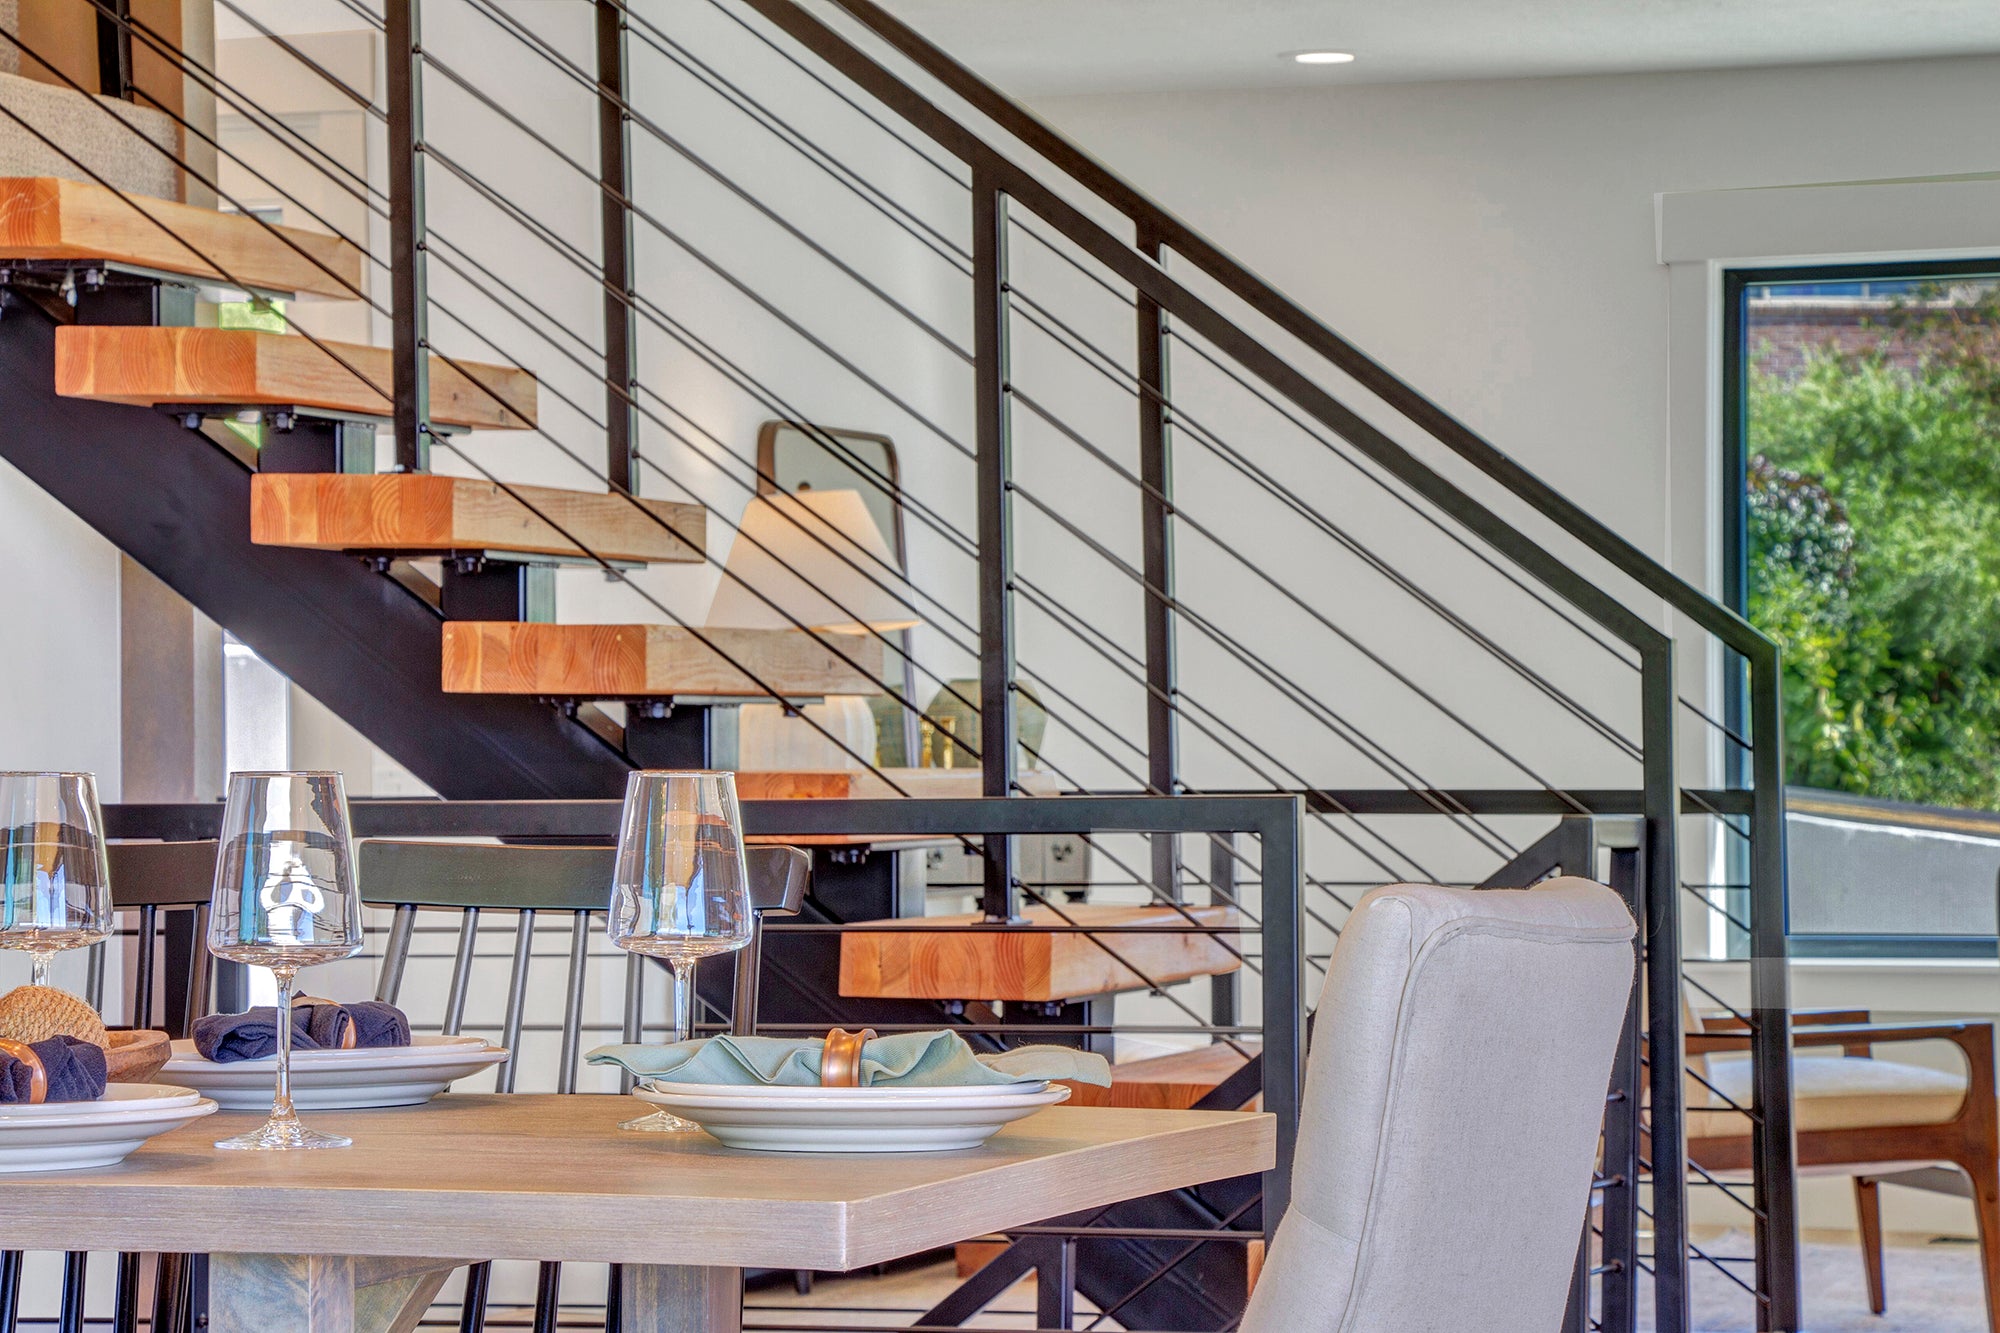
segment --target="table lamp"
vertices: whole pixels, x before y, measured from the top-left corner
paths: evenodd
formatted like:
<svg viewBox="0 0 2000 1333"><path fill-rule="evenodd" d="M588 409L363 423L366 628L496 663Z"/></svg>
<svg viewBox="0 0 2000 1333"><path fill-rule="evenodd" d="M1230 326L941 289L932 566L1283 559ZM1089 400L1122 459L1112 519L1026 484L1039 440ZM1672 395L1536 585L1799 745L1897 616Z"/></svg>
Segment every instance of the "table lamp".
<svg viewBox="0 0 2000 1333"><path fill-rule="evenodd" d="M801 489L794 493L756 496L742 517L706 622L710 628L799 628L850 634L902 631L921 622L909 605L908 585L864 499L855 489ZM877 723L867 700L858 696L828 696L823 703L804 706L807 721L787 717L777 704L746 704L740 711L737 768L752 771L806 771L859 768L874 761L877 750ZM849 754L810 724L817 722L854 752Z"/></svg>

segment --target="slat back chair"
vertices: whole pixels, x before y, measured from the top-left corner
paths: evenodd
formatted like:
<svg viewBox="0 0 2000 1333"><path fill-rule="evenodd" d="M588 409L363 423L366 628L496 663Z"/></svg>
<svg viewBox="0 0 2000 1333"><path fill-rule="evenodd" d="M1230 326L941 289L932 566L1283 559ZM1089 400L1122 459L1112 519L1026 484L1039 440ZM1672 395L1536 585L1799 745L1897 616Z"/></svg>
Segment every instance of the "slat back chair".
<svg viewBox="0 0 2000 1333"><path fill-rule="evenodd" d="M125 1016L135 1028L166 1027L171 1038L188 1037L194 1020L207 1012L213 978L205 938L216 851L214 841L175 843L111 843L107 848L114 911L137 914L133 983L125 1004ZM190 1256L162 1254L156 1276L152 1328L162 1333L184 1333L192 1324L191 1293L194 1266ZM115 1333L134 1333L138 1327L142 1255L119 1254L112 1325ZM58 1318L59 1333L82 1333L85 1319L86 1252L66 1253ZM0 1332L14 1333L18 1322L23 1257L19 1251L0 1255ZM108 944L91 948L85 995L101 1012L105 999ZM169 980L179 975L185 982L178 1004L168 1003L164 1014L156 1014L155 993L163 969ZM188 912L192 919L185 934L167 929L166 913ZM189 952L184 959L167 959L166 951L177 946Z"/></svg>
<svg viewBox="0 0 2000 1333"><path fill-rule="evenodd" d="M445 992L441 1032L454 1035L464 1029L482 918L512 913L516 924L499 1042L517 1055L497 1069L497 1091L515 1091L530 991L533 938L539 916L568 915L570 922L564 1008L555 1082L557 1092L575 1092L582 1052L591 917L606 910L615 859L614 848L366 840L359 845L358 875L365 904L394 909L375 993L378 999L396 1003L402 991L421 912L438 909L460 914L450 980ZM753 910L751 942L735 954L736 980L731 1029L746 1034L754 1026L765 914L795 915L802 905L809 878L810 858L799 847L765 846L748 849L747 870ZM642 1040L646 960L626 955L622 1040ZM559 1311L560 1264L543 1263L539 1270L533 1327L537 1333L554 1333ZM461 1315L461 1333L484 1329L491 1278L489 1263L469 1269Z"/></svg>

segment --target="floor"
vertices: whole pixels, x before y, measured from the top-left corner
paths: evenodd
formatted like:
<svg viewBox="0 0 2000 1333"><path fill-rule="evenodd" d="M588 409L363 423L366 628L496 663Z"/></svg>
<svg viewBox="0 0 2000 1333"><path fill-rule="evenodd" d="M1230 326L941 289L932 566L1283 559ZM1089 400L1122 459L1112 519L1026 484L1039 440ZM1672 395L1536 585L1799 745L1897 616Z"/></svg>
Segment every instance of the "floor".
<svg viewBox="0 0 2000 1333"><path fill-rule="evenodd" d="M1807 1326L1813 1333L1989 1333L1976 1245L1915 1235L1890 1235L1885 1260L1888 1313L1877 1317L1868 1311L1859 1243L1850 1234L1808 1232L1800 1254ZM1692 1273L1692 1304L1696 1333L1746 1333L1754 1328L1748 1294L1709 1265L1695 1261ZM1749 1238L1741 1232L1697 1238L1702 1251L1717 1256L1750 1254ZM1729 1265L1740 1272L1748 1265Z"/></svg>

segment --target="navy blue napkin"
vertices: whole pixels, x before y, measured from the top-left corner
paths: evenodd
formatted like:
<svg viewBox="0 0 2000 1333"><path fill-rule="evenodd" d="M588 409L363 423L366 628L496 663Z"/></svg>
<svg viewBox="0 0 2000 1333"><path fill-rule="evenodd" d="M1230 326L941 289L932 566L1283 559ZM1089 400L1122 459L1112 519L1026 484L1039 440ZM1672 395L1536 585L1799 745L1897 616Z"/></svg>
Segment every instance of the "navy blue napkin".
<svg viewBox="0 0 2000 1333"><path fill-rule="evenodd" d="M106 1051L92 1042L61 1035L28 1046L40 1060L47 1074L48 1088L45 1100L49 1103L94 1101L102 1097L107 1085ZM0 1051L0 1104L29 1103L32 1074L28 1063Z"/></svg>
<svg viewBox="0 0 2000 1333"><path fill-rule="evenodd" d="M411 1029L406 1015L393 1005L372 1000L344 1005L326 1001L296 1003L292 1010L293 1050L339 1049L347 1045L346 1034L351 1024L357 1048L405 1047L411 1045ZM267 1057L277 1053L276 1008L264 1005L243 1013L206 1016L194 1024L194 1039L198 1052L209 1061L224 1063Z"/></svg>

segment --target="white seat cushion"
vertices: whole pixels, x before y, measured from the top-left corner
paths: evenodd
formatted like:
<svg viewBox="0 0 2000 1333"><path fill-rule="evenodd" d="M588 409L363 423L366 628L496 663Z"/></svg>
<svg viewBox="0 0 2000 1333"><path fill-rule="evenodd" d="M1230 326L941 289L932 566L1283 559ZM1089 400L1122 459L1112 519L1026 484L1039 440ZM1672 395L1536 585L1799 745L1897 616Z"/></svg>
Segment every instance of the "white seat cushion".
<svg viewBox="0 0 2000 1333"><path fill-rule="evenodd" d="M1928 1125L1948 1122L1958 1115L1968 1086L1965 1075L1880 1059L1802 1054L1793 1059L1796 1128L1801 1131ZM1709 1057L1706 1078L1726 1099L1747 1107L1750 1103L1750 1063L1747 1057ZM1739 1136L1750 1133L1747 1116L1732 1110L1702 1110L1690 1105L1687 1132L1690 1138ZM1693 1085L1712 1107L1725 1105L1712 1094Z"/></svg>

